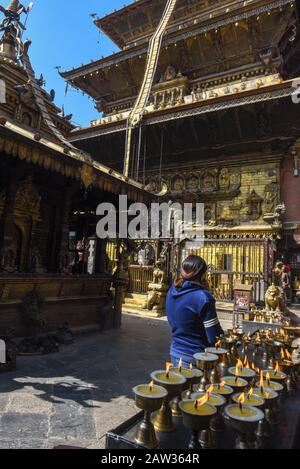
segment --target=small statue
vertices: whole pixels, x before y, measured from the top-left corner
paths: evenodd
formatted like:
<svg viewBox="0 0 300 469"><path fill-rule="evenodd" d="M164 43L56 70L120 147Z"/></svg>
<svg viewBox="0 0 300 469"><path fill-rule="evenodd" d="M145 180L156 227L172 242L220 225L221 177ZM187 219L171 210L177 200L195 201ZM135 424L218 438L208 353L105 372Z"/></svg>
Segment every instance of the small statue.
<svg viewBox="0 0 300 469"><path fill-rule="evenodd" d="M34 247L32 251L31 257L31 261L32 271L37 274L41 274L45 273L45 269L42 266L42 259L38 248L36 247Z"/></svg>
<svg viewBox="0 0 300 469"><path fill-rule="evenodd" d="M173 66L169 65L166 70L163 79L163 81L170 81L175 79L177 74L175 68Z"/></svg>
<svg viewBox="0 0 300 469"><path fill-rule="evenodd" d="M15 250L11 248L6 250L7 251L3 253L1 263L0 270L5 273L10 274L17 272L16 259L16 255Z"/></svg>
<svg viewBox="0 0 300 469"><path fill-rule="evenodd" d="M167 276L166 272L162 269L162 261L160 260L158 260L155 265L155 268L153 274L153 284L160 285L165 285L167 282Z"/></svg>
<svg viewBox="0 0 300 469"><path fill-rule="evenodd" d="M284 315L288 314L287 313L287 309L284 294L281 288L277 286L273 283L268 289L265 296L266 311L268 312L281 313Z"/></svg>
<svg viewBox="0 0 300 469"><path fill-rule="evenodd" d="M56 342L59 344L65 345L69 345L73 343L74 341L74 335L72 331L69 326L69 322L65 322L63 326L59 328L55 335Z"/></svg>
<svg viewBox="0 0 300 469"><path fill-rule="evenodd" d="M299 289L300 291L300 279L299 281L298 277L295 277L293 284L293 289L298 291Z"/></svg>
<svg viewBox="0 0 300 469"><path fill-rule="evenodd" d="M43 310L43 301L38 294L35 289L28 293L25 297L21 306L21 310L23 317L23 321L30 331L30 335L34 335L37 331L37 329L43 329L45 326L45 321L42 316Z"/></svg>
<svg viewBox="0 0 300 469"><path fill-rule="evenodd" d="M166 271L162 267L162 261L161 259L156 262L155 267L153 274L153 283L149 284L148 295L147 299L144 306L144 309L150 311L154 311L158 317L165 313L165 305L166 295L168 290L167 275Z"/></svg>
<svg viewBox="0 0 300 469"><path fill-rule="evenodd" d="M61 255L59 259L59 270L61 274L66 275L70 275L72 272L72 266L73 266L75 262L75 258L74 253L72 258L72 253L68 252L66 252L62 254Z"/></svg>

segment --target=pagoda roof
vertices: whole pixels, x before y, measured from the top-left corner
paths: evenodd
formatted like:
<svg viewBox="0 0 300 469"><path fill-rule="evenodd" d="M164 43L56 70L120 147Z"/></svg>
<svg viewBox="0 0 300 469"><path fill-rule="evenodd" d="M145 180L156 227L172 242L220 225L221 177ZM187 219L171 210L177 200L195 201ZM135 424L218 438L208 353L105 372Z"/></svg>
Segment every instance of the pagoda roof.
<svg viewBox="0 0 300 469"><path fill-rule="evenodd" d="M133 46L136 43L147 42L149 37L154 31L160 20L166 4L166 0L136 0L136 1L101 18L94 20L95 25L111 39L116 44L121 48ZM187 27L192 28L198 23L203 23L208 24L229 16L261 7L267 8L278 2L271 0L252 0L248 1L234 0L215 0L211 6L206 0L177 0L177 4L173 16L167 29L167 34L179 28L179 30Z"/></svg>
<svg viewBox="0 0 300 469"><path fill-rule="evenodd" d="M130 98L136 96L144 74L145 62L148 49L148 40L132 44L130 48L125 48L121 51L79 67L60 73L62 77L74 87L83 91L97 101L102 99L106 102L115 101L114 95L119 96L115 99ZM171 24L163 40L163 44L158 67L170 65L170 54L172 54L172 65L181 70L182 58L180 54L180 47L176 47L180 42L188 44L191 38L200 38L206 44L199 44L198 48L207 48L205 33L213 33L216 29L229 26L257 16L272 10L278 16L281 7L290 5L290 0L265 1L255 0L245 6L245 2L228 2L236 8L239 4L240 9L225 9L225 14L223 9L223 15L214 14L210 17L206 16L198 19L194 17L178 24ZM232 64L230 68L236 68L239 54L248 54L252 58L247 62L254 64L256 53L251 44L245 45L237 43L236 55L224 58ZM272 47L272 42L276 41L276 35L282 26L275 16L273 28L276 24L279 30L267 35L270 40L266 47ZM283 17L284 27L289 23L292 10L287 7L287 14ZM207 56L203 57L200 51L198 51L198 62L203 67L208 60ZM188 69L193 69L194 63L187 52L185 56L185 65L189 59ZM144 0L138 0L137 4L144 4ZM217 71L220 66L216 63L215 67ZM203 54L208 54L208 49L204 50ZM226 45L229 40L227 34L226 39ZM128 77L127 85L124 76ZM211 55L216 50L212 48Z"/></svg>

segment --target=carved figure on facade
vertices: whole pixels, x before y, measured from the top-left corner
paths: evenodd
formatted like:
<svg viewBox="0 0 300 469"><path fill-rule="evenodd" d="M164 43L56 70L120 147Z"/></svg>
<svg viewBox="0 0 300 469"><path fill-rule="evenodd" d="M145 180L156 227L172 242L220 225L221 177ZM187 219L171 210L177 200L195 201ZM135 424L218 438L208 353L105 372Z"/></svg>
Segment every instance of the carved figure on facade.
<svg viewBox="0 0 300 469"><path fill-rule="evenodd" d="M197 190L199 187L199 180L197 176L189 176L187 180L187 184L186 185L187 189L192 190Z"/></svg>
<svg viewBox="0 0 300 469"><path fill-rule="evenodd" d="M219 177L219 184L220 190L225 191L226 191L229 189L230 185L230 177L229 170L226 168L222 168L224 169L221 169Z"/></svg>
<svg viewBox="0 0 300 469"><path fill-rule="evenodd" d="M265 186L264 194L263 209L263 213L266 214L274 213L278 200L278 198L279 188L277 183L273 182Z"/></svg>
<svg viewBox="0 0 300 469"><path fill-rule="evenodd" d="M15 199L14 210L15 214L22 214L26 216L30 215L36 221L38 221L40 217L40 211L41 197L38 192L33 183L33 178L30 176L20 183Z"/></svg>
<svg viewBox="0 0 300 469"><path fill-rule="evenodd" d="M146 190L150 192L155 192L156 190L156 184L155 180L151 179L150 179L147 184L146 183L145 190Z"/></svg>
<svg viewBox="0 0 300 469"><path fill-rule="evenodd" d="M230 174L230 185L232 190L239 189L241 185L241 173L239 172L234 172Z"/></svg>
<svg viewBox="0 0 300 469"><path fill-rule="evenodd" d="M175 79L177 75L175 68L171 65L169 65L166 70L163 77L163 81L170 81Z"/></svg>
<svg viewBox="0 0 300 469"><path fill-rule="evenodd" d="M0 271L4 273L11 274L16 273L17 271L17 257L15 249L11 247L7 249L1 254L1 256Z"/></svg>
<svg viewBox="0 0 300 469"><path fill-rule="evenodd" d="M217 189L216 179L216 175L215 172L210 171L206 171L201 177L201 189L205 192L211 192Z"/></svg>
<svg viewBox="0 0 300 469"><path fill-rule="evenodd" d="M173 180L172 188L174 191L179 192L183 191L185 186L185 182L183 178L179 176L176 176Z"/></svg>

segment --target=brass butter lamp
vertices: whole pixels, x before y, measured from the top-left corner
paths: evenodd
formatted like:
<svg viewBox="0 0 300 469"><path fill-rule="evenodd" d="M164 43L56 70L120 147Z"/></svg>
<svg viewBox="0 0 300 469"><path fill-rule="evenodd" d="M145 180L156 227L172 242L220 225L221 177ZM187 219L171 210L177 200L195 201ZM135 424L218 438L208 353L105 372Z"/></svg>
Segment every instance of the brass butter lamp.
<svg viewBox="0 0 300 469"><path fill-rule="evenodd" d="M185 398L189 398L189 393L193 389L193 385L195 376L192 365L191 364L190 369L186 369L182 367L182 359L180 359L178 366L178 368L171 368L170 371L173 372L177 373L181 375L186 379L186 383L182 386L183 393L181 393L172 401L171 406L172 413L173 417L182 417L181 408L180 410L179 404L183 397L181 397L185 394Z"/></svg>
<svg viewBox="0 0 300 469"><path fill-rule="evenodd" d="M198 436L199 432L204 430L208 430L210 425L211 420L217 413L216 407L212 405L207 403L208 397L206 393L203 398L195 402L191 400L182 401L179 405L181 409L183 417L183 422L184 426L190 430L191 435L189 443L188 448L192 450L197 450L202 449Z"/></svg>
<svg viewBox="0 0 300 469"><path fill-rule="evenodd" d="M165 432L167 433L175 431L175 426L173 421L171 408L170 405L170 401L176 397L179 396L182 391L183 387L186 383L186 378L180 374L170 371L172 364L168 364L165 371L160 370L158 371L154 371L151 375L151 379L158 385L164 387L168 394L164 399L161 407L156 414L152 422L153 422L155 430L159 432Z"/></svg>
<svg viewBox="0 0 300 469"><path fill-rule="evenodd" d="M226 407L224 411L226 421L228 421L232 429L234 429L238 434L236 441L235 448L238 449L251 449L258 448L258 444L255 436L255 432L260 421L264 420L264 412L259 408L252 406L245 405L244 402L245 396L241 395L238 404L231 404Z"/></svg>
<svg viewBox="0 0 300 469"><path fill-rule="evenodd" d="M218 362L219 358L217 355L206 352L202 352L194 355L194 360L195 358L197 368L203 372L203 375L200 381L197 391L205 391L208 384L211 384L210 377L210 373L214 370L216 365Z"/></svg>
<svg viewBox="0 0 300 469"><path fill-rule="evenodd" d="M142 446L150 449L154 449L158 447L158 442L154 427L151 421L151 414L160 409L163 403L168 394L165 388L155 385L153 382L148 385L142 385L136 386L133 390L135 397L136 406L140 409L144 411L144 417L135 435L135 442Z"/></svg>

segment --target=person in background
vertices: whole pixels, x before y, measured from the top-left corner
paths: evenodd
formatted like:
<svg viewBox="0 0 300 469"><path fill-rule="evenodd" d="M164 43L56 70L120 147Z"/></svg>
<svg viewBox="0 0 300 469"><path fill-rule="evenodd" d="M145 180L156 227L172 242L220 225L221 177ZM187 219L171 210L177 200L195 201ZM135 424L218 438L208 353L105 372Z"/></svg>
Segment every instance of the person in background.
<svg viewBox="0 0 300 469"><path fill-rule="evenodd" d="M195 364L194 354L204 351L206 348L214 345L217 339L223 332L217 315L215 302L214 298L209 290L207 278L207 272L208 268L206 262L199 256L191 255L183 262L180 277L172 286L167 295L166 307L168 322L172 329L171 360L174 366L178 366L179 360L182 359L184 368L189 368L190 364Z"/></svg>

